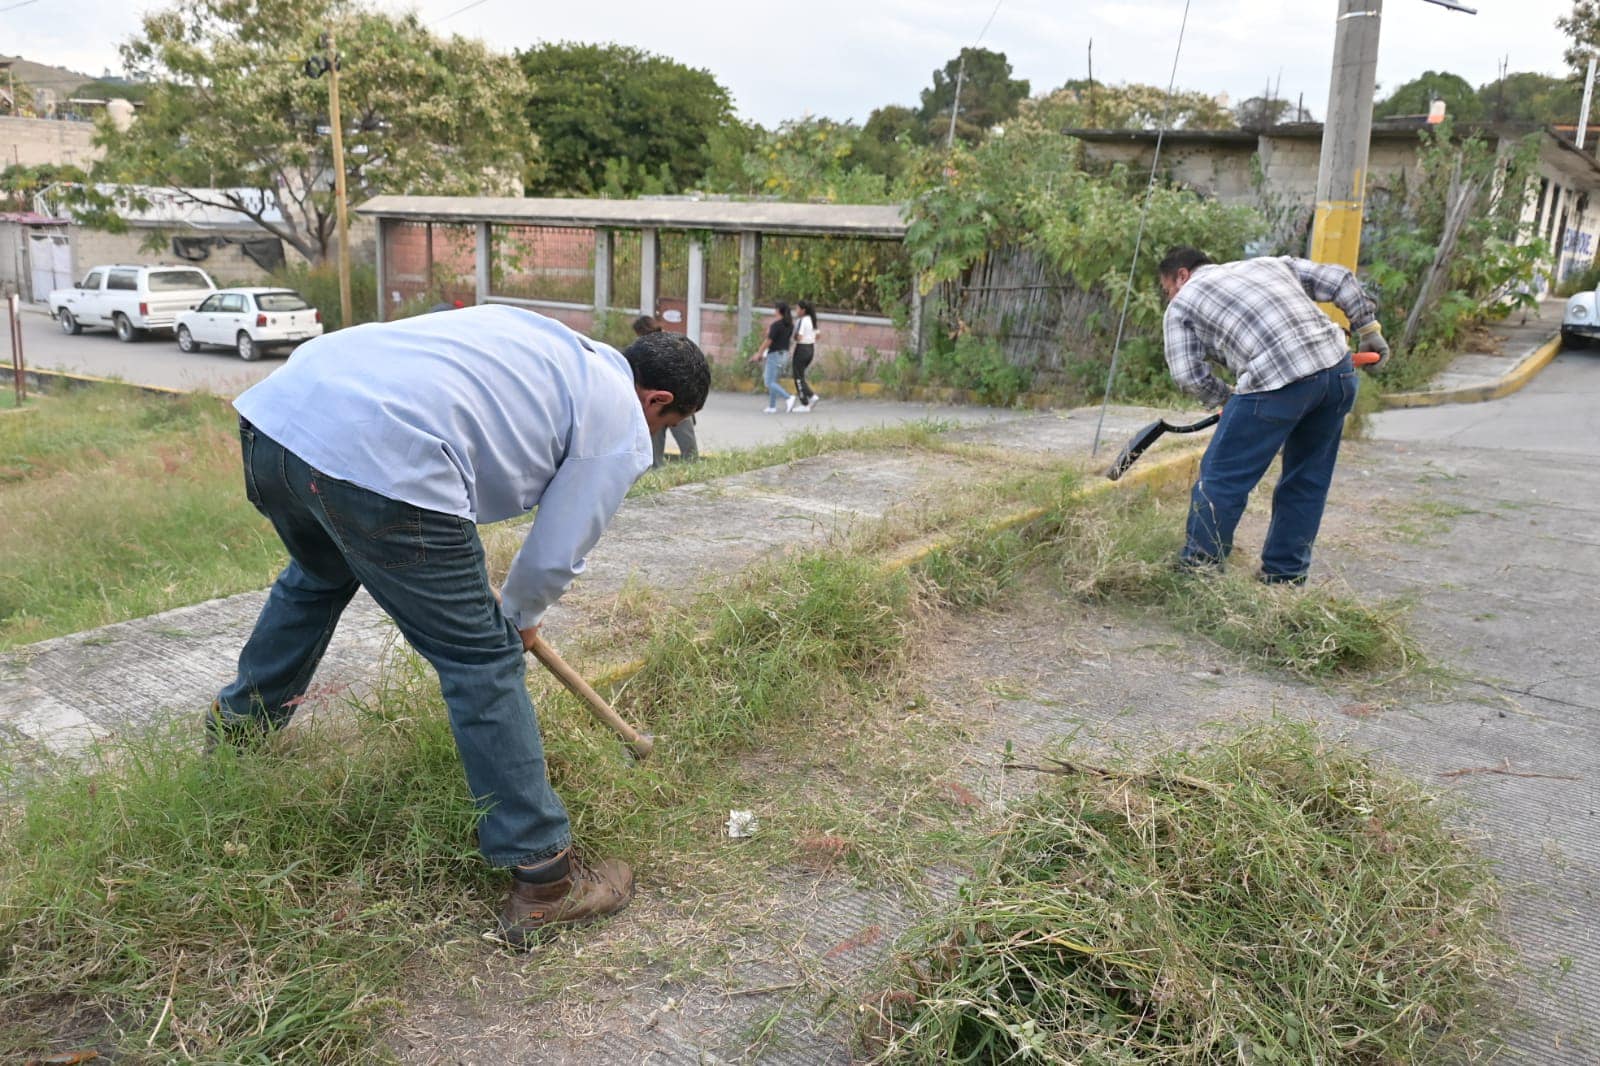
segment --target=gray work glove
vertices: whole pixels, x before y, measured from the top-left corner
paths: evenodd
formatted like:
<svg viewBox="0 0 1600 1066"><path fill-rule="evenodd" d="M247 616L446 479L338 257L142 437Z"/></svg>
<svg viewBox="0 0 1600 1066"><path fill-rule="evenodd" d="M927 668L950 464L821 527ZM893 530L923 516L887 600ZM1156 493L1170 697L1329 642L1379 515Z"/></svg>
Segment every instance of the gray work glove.
<svg viewBox="0 0 1600 1066"><path fill-rule="evenodd" d="M1375 320L1358 330L1358 341L1357 352L1372 352L1378 355L1378 362L1369 365L1366 369L1379 370L1385 366L1391 354L1390 346L1382 333L1380 323Z"/></svg>

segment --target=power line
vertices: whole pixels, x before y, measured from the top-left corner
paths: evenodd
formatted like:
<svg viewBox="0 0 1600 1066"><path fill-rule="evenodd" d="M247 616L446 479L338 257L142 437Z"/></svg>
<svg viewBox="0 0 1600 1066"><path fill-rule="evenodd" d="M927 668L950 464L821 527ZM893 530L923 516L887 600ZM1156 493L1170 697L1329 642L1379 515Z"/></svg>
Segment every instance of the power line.
<svg viewBox="0 0 1600 1066"><path fill-rule="evenodd" d="M0 14L9 11L37 2L37 0L21 0L21 2L15 3L5 7L0 7Z"/></svg>
<svg viewBox="0 0 1600 1066"><path fill-rule="evenodd" d="M1177 71L1190 7L1190 0L1185 0L1169 82L1166 110L1156 140L1150 175L1144 203L1140 213L1135 245L1124 297L1118 323L1102 407L1091 449L1091 456L1097 454L1112 389L1115 379L1128 310L1134 286L1135 275L1145 230L1146 220L1156 185L1163 139L1171 116Z"/></svg>
<svg viewBox="0 0 1600 1066"><path fill-rule="evenodd" d="M992 24L1004 0L997 0L989 18L980 33L974 43L974 48L981 41Z"/></svg>
<svg viewBox="0 0 1600 1066"><path fill-rule="evenodd" d="M471 0L473 1L433 21L435 25L487 2L487 0ZM27 0L27 2L32 2L32 0Z"/></svg>

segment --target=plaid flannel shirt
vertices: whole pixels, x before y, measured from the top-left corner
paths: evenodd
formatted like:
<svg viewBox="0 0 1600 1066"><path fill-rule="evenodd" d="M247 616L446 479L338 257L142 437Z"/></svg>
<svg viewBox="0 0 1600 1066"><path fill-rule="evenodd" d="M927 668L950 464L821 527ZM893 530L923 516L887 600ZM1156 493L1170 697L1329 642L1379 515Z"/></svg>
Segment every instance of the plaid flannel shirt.
<svg viewBox="0 0 1600 1066"><path fill-rule="evenodd" d="M1266 257L1198 267L1167 307L1164 318L1165 357L1170 371L1179 387L1209 406L1221 405L1234 392L1243 394L1275 390L1338 364L1348 351L1345 333L1316 306L1316 302L1333 302L1348 318L1354 330L1375 320L1375 307L1348 268L1291 257ZM1226 366L1235 377L1232 389L1213 372L1208 361Z"/></svg>

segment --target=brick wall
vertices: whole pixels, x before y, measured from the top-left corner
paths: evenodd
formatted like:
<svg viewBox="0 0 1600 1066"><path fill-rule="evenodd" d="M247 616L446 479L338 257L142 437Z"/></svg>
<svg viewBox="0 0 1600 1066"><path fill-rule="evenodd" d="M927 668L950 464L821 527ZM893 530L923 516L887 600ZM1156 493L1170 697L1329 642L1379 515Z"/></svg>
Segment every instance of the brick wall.
<svg viewBox="0 0 1600 1066"><path fill-rule="evenodd" d="M47 164L74 165L86 168L103 153L93 145L94 125L88 122L66 121L6 116L0 118L0 168L9 165L37 166Z"/></svg>

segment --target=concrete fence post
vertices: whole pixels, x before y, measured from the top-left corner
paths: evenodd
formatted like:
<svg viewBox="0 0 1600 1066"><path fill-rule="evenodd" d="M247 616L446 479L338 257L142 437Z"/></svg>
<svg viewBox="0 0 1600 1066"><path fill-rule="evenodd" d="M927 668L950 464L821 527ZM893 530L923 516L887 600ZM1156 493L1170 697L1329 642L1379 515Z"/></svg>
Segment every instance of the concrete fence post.
<svg viewBox="0 0 1600 1066"><path fill-rule="evenodd" d="M742 344L751 331L753 322L753 309L758 277L759 234L752 231L741 231L739 235L739 276L737 300L737 334L734 347L742 354Z"/></svg>
<svg viewBox="0 0 1600 1066"><path fill-rule="evenodd" d="M702 308L705 298L705 248L701 235L691 232L689 236L686 329L687 336L697 344L701 344L702 322Z"/></svg>
<svg viewBox="0 0 1600 1066"><path fill-rule="evenodd" d="M491 224L487 222L479 222L476 226L476 304L488 303L492 277L492 237Z"/></svg>
<svg viewBox="0 0 1600 1066"><path fill-rule="evenodd" d="M613 268L613 235L611 230L598 227L594 231L594 304L596 316L603 315L611 305L612 296L611 292Z"/></svg>
<svg viewBox="0 0 1600 1066"><path fill-rule="evenodd" d="M653 228L643 228L640 232L641 239L640 262L640 314L652 315L655 313L658 294L658 275L659 261L657 237L657 230Z"/></svg>

